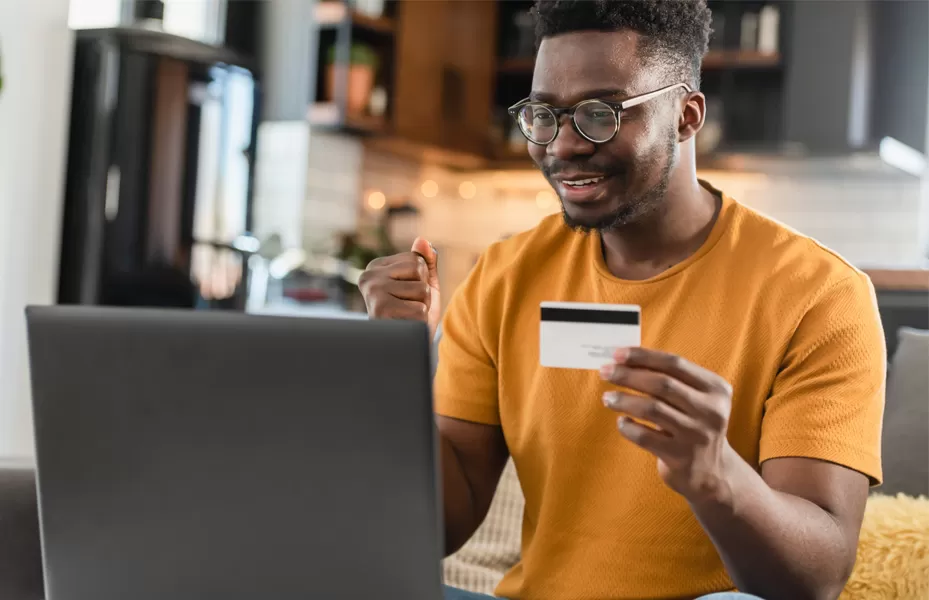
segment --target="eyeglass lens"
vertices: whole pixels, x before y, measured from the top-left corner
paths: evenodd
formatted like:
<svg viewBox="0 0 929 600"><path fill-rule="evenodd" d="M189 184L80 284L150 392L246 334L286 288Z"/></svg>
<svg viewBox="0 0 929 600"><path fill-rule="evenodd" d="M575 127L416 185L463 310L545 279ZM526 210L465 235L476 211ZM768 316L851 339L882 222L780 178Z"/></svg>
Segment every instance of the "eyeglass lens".
<svg viewBox="0 0 929 600"><path fill-rule="evenodd" d="M597 101L590 101L577 106L573 116L576 127L585 137L594 142L605 142L612 138L617 130L618 125L616 111L607 104ZM521 107L518 113L518 123L522 131L530 141L539 144L547 144L555 139L558 129L558 119L550 108L542 104L531 103Z"/></svg>

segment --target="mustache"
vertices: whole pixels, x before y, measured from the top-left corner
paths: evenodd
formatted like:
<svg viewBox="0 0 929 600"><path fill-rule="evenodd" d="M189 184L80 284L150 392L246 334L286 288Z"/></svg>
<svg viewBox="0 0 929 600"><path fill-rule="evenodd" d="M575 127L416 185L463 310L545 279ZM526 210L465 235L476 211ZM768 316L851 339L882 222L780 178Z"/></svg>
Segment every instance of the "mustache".
<svg viewBox="0 0 929 600"><path fill-rule="evenodd" d="M594 161L574 161L552 160L551 162L542 165L541 169L544 175L549 178L567 173L596 173L606 176L624 175L627 170L624 168L615 166L599 165Z"/></svg>

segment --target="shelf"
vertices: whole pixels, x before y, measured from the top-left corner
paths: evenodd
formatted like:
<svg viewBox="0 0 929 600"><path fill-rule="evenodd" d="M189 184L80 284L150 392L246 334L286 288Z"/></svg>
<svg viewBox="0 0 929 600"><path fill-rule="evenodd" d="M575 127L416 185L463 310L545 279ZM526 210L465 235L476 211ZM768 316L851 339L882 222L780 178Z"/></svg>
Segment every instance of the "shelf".
<svg viewBox="0 0 929 600"><path fill-rule="evenodd" d="M371 135L385 133L388 129L388 124L385 118L366 115L357 115L349 114L343 115L335 103L314 103L308 110L307 118L311 126L323 129L339 130Z"/></svg>
<svg viewBox="0 0 929 600"><path fill-rule="evenodd" d="M367 148L381 152L385 152L424 163L441 165L451 169L468 171L482 169L486 167L488 160L484 157L465 152L447 149L402 139L397 137L387 136L375 136L366 139L364 143Z"/></svg>
<svg viewBox="0 0 929 600"><path fill-rule="evenodd" d="M321 27L333 27L348 24L367 31L388 35L393 35L395 31L395 23L393 19L383 16L375 17L352 10L343 2L331 1L326 1L316 4L315 15L317 25Z"/></svg>
<svg viewBox="0 0 929 600"><path fill-rule="evenodd" d="M781 68L783 64L781 55L777 53L766 53L755 51L731 50L712 50L704 57L703 66L704 71L735 69L768 69L772 70ZM534 68L535 57L501 58L496 71L500 74L508 74L531 75Z"/></svg>
<svg viewBox="0 0 929 600"><path fill-rule="evenodd" d="M511 74L532 75L534 69L535 57L518 57L516 58L509 58L503 59L498 63L497 72L501 74Z"/></svg>
<svg viewBox="0 0 929 600"><path fill-rule="evenodd" d="M530 160L528 153L528 145L518 148L518 149L508 145L502 145L494 149L493 155L496 160Z"/></svg>
<svg viewBox="0 0 929 600"><path fill-rule="evenodd" d="M929 291L929 270L923 269L865 269L866 274L870 277L872 283L878 291L885 290L924 290Z"/></svg>
<svg viewBox="0 0 929 600"><path fill-rule="evenodd" d="M756 51L730 50L710 50L703 60L703 71L735 69L778 69L782 67L782 56L778 53L764 53Z"/></svg>
<svg viewBox="0 0 929 600"><path fill-rule="evenodd" d="M491 168L502 170L523 170L534 169L537 167L529 155L527 148L522 148L516 149L508 145L499 145L492 151Z"/></svg>

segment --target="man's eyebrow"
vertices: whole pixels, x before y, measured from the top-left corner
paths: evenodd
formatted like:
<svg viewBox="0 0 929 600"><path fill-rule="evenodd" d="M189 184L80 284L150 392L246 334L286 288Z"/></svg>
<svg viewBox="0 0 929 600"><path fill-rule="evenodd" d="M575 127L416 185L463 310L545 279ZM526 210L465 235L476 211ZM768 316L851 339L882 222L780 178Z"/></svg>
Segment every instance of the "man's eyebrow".
<svg viewBox="0 0 929 600"><path fill-rule="evenodd" d="M613 97L625 98L629 96L628 91L618 88L602 88L587 91L578 96L575 101L579 101L590 99L615 98ZM543 92L533 91L529 97L530 100L553 104L557 103L557 98L551 94Z"/></svg>

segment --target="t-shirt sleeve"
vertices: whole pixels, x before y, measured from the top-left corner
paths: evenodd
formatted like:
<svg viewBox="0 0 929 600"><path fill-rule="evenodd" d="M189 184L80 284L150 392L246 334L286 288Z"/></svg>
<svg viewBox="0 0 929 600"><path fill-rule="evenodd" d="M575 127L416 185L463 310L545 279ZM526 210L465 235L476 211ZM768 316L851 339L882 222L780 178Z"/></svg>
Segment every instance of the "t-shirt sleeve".
<svg viewBox="0 0 929 600"><path fill-rule="evenodd" d="M437 414L462 420L491 425L499 425L498 384L496 362L494 356L496 345L494 337L496 328L491 327L494 298L485 288L492 285L486 281L484 266L485 258L481 257L448 305L442 324L442 336L438 345L438 358L434 383L435 410Z"/></svg>
<svg viewBox="0 0 929 600"><path fill-rule="evenodd" d="M790 342L765 407L760 445L760 461L781 457L809 457L835 463L865 474L874 485L882 480L880 453L886 370L886 347L873 287L865 274L855 274L834 284L813 303L803 316Z"/></svg>

